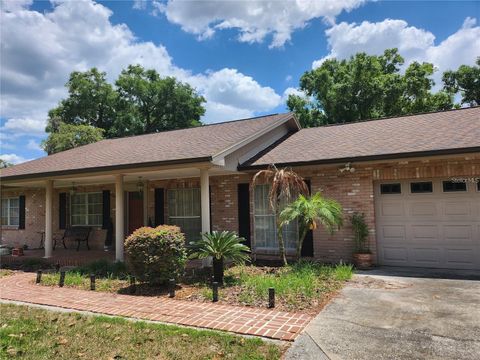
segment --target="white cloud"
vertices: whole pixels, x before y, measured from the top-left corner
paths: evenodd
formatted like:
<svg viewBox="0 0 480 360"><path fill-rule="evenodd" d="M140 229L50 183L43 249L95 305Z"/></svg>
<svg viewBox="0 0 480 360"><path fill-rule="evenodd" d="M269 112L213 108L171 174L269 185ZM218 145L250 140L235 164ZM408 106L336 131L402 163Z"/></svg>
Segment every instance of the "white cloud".
<svg viewBox="0 0 480 360"><path fill-rule="evenodd" d="M33 0L2 0L0 5L3 11L17 11L22 10L29 7L33 2Z"/></svg>
<svg viewBox="0 0 480 360"><path fill-rule="evenodd" d="M17 164L31 160L15 154L13 153L9 153L11 154L0 154L0 159L1 159L9 163Z"/></svg>
<svg viewBox="0 0 480 360"><path fill-rule="evenodd" d="M433 78L439 86L442 72L451 69L455 69L462 64L473 64L479 54L480 44L480 27L476 25L476 19L467 17L462 27L437 45L435 43L435 36L429 31L411 26L404 20L398 20L386 19L381 22L373 23L365 21L360 24L343 22L332 27L326 31L330 52L327 56L313 62L312 67L315 68L321 65L328 58L334 58L344 59L358 52L365 52L370 54L381 55L385 49L397 47L400 53L405 59L406 65L412 61L431 62L439 69Z"/></svg>
<svg viewBox="0 0 480 360"><path fill-rule="evenodd" d="M290 41L292 33L296 30L306 27L309 21L317 18L321 18L329 23L333 23L336 16L343 11L349 11L358 7L363 4L366 0L324 0L268 1L264 0L254 1L181 1L169 0L166 4L153 0L154 14L163 13L170 22L180 25L185 32L195 34L201 40L212 37L217 30L234 29L239 31L238 41L250 43L261 42L268 36L272 36L270 48L282 47L286 42Z"/></svg>
<svg viewBox="0 0 480 360"><path fill-rule="evenodd" d="M154 68L163 76L174 76L193 85L206 97L208 104L204 120L208 122L226 120L271 109L279 104L280 96L271 88L262 86L252 78L233 69L223 69L196 74L175 65L165 46L148 41L138 40L125 23L113 25L110 21L111 10L100 4L86 0L80 1L52 2L53 10L41 13L21 7L11 7L12 11L4 11L0 12L2 27L1 37L2 49L2 69L0 76L2 95L0 102L1 111L0 116L7 120L1 130L14 136L43 135L48 110L55 106L61 98L66 96L65 84L71 71L77 70L82 71L94 66L107 73L109 81L113 81L122 69L131 64L140 64L147 68Z"/></svg>
<svg viewBox="0 0 480 360"><path fill-rule="evenodd" d="M46 124L45 120L41 119L27 118L11 118L6 121L4 126L0 128L0 130L17 134L34 135L43 135L45 128Z"/></svg>
<svg viewBox="0 0 480 360"><path fill-rule="evenodd" d="M134 0L133 5L133 9L140 10L145 10L147 6L147 0Z"/></svg>
<svg viewBox="0 0 480 360"><path fill-rule="evenodd" d="M32 150L39 151L43 151L43 150L38 142L32 139L30 139L27 144L26 147L27 149Z"/></svg>
<svg viewBox="0 0 480 360"><path fill-rule="evenodd" d="M286 102L290 94L291 95L296 95L302 97L306 97L306 95L304 92L297 88L293 87L289 87L285 89L282 97L282 101L285 102Z"/></svg>

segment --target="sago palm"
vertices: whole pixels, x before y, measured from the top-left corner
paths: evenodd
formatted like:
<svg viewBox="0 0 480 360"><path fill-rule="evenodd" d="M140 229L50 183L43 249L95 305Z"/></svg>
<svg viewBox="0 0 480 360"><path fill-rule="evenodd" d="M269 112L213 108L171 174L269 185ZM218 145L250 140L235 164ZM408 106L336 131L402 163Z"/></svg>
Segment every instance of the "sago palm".
<svg viewBox="0 0 480 360"><path fill-rule="evenodd" d="M343 213L342 206L334 200L325 198L319 192L311 196L300 195L297 199L282 210L280 217L282 224L285 225L292 221L298 220L300 231L299 237L296 248L296 255L298 260L301 256L301 252L304 240L309 230L314 230L318 227L318 223L325 227L332 234L334 230L339 228L343 223Z"/></svg>
<svg viewBox="0 0 480 360"><path fill-rule="evenodd" d="M254 186L259 183L270 184L269 201L271 207L275 214L276 221L277 241L278 239L279 251L284 265L287 265L285 246L283 235L283 224L280 218L282 203L287 203L292 199L296 197L300 194L308 194L308 188L302 177L290 169L285 168L281 169L276 168L275 165L270 165L268 169L257 172L252 180Z"/></svg>
<svg viewBox="0 0 480 360"><path fill-rule="evenodd" d="M204 259L209 257L213 257L213 272L214 280L220 284L223 284L224 270L224 259L230 260L236 264L242 264L249 259L248 253L250 250L248 246L241 243L245 240L232 231L214 231L210 233L204 233L201 240L192 243L194 248L191 257L193 258Z"/></svg>

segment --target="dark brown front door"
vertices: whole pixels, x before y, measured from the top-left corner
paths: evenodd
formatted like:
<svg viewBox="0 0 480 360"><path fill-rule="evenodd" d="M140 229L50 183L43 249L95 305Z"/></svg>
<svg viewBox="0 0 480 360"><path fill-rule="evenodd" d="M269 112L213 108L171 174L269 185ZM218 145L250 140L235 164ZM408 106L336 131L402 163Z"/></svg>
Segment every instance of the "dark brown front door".
<svg viewBox="0 0 480 360"><path fill-rule="evenodd" d="M143 198L142 193L138 192L128 192L128 234L130 234L137 229L144 226L143 219Z"/></svg>

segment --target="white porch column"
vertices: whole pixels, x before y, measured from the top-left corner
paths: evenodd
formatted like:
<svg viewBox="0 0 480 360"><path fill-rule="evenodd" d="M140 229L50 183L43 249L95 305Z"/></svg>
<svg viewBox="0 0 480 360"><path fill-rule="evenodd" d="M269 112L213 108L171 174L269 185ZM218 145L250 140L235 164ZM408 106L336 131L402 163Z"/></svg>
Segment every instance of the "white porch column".
<svg viewBox="0 0 480 360"><path fill-rule="evenodd" d="M46 193L45 194L45 238L44 240L45 258L49 258L52 256L53 242L53 224L52 226L53 218L53 180L47 180L45 184Z"/></svg>
<svg viewBox="0 0 480 360"><path fill-rule="evenodd" d="M201 207L202 233L210 232L210 206L209 183L209 178L208 169L200 169L200 173Z"/></svg>
<svg viewBox="0 0 480 360"><path fill-rule="evenodd" d="M124 208L124 192L123 175L118 173L115 178L115 247L116 261L123 261L124 259Z"/></svg>

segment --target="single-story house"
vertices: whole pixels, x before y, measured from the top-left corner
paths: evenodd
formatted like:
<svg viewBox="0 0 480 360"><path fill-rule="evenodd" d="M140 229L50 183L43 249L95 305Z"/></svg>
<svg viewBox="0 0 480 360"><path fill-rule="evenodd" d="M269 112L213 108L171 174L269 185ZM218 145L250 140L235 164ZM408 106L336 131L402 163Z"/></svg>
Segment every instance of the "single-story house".
<svg viewBox="0 0 480 360"><path fill-rule="evenodd" d="M190 240L209 230L233 230L246 238L256 258L270 258L278 255L274 216L267 202L268 184L252 186L252 176L272 163L279 167L289 167L305 178L313 193L319 191L343 204L346 225L332 235L319 227L306 240L302 255L326 262L351 261L353 249L353 234L348 219L353 212L363 212L370 228L369 244L378 264L388 265L445 268L480 269L480 106L462 109L303 129L292 113L279 114L131 137L105 140L27 162L1 170L1 240L3 244L38 246L40 232L45 238L45 257L52 257L52 238L67 227L91 226L90 246L102 249L111 239L117 261L124 258L123 244L126 236L142 225L178 224ZM288 251L292 251L299 232L295 223L284 229Z"/></svg>

